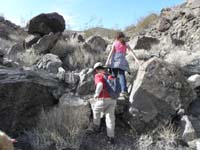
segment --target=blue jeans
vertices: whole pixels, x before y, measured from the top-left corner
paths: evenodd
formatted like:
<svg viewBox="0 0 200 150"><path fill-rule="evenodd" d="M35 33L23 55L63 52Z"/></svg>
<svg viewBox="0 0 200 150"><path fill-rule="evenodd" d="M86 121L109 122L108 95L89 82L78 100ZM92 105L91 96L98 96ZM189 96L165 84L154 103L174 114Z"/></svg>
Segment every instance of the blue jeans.
<svg viewBox="0 0 200 150"><path fill-rule="evenodd" d="M119 77L119 79L121 87L122 92L127 92L127 86L125 74L125 71L121 69L117 68L112 68L112 75L116 77Z"/></svg>

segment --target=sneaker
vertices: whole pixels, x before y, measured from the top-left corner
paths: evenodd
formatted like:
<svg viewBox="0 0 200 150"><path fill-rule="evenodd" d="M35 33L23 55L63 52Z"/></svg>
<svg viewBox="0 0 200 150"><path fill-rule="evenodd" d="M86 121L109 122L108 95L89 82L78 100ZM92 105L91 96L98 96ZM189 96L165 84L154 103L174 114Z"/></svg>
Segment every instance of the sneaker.
<svg viewBox="0 0 200 150"><path fill-rule="evenodd" d="M108 137L108 142L107 140L108 144L114 144L114 137Z"/></svg>
<svg viewBox="0 0 200 150"><path fill-rule="evenodd" d="M128 93L126 92L121 92L120 95L120 97L124 97L126 99L130 98L129 97Z"/></svg>

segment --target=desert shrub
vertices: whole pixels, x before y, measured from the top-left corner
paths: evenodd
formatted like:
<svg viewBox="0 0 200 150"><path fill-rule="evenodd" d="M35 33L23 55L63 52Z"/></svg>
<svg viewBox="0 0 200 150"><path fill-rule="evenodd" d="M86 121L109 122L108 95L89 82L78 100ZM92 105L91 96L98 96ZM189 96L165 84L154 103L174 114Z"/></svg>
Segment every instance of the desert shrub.
<svg viewBox="0 0 200 150"><path fill-rule="evenodd" d="M81 108L77 111L73 111L71 110L75 108L70 108L66 109L66 107L62 106L58 107L56 107L50 111L42 111L38 121L37 126L36 128L30 131L25 131L26 138L31 145L35 150L49 149L52 145L54 145L56 149L73 148L78 148L80 145L84 134L83 131L83 126L84 122L87 118L83 114Z"/></svg>
<svg viewBox="0 0 200 150"><path fill-rule="evenodd" d="M97 52L91 49L91 48L88 44L84 44L84 45L81 46L81 45L74 47L74 51L70 53L68 53L67 57L62 60L65 68L70 69L68 70L82 69L88 67L92 67L95 63L99 61L104 62L106 62L105 61L107 57L106 57L104 52Z"/></svg>
<svg viewBox="0 0 200 150"><path fill-rule="evenodd" d="M145 134L140 136L136 143L137 150L150 150L154 149L156 150L173 149L182 150L183 148L183 146L179 145L178 142L180 134L179 130L175 128L174 127L171 123L170 125L161 127L161 128L156 131Z"/></svg>
<svg viewBox="0 0 200 150"><path fill-rule="evenodd" d="M17 53L17 60L22 64L26 66L31 66L37 62L40 58L42 56L40 56L33 51L35 50L30 49L28 50L27 50L24 52Z"/></svg>
<svg viewBox="0 0 200 150"><path fill-rule="evenodd" d="M132 25L128 26L125 28L125 32L129 34L131 33L131 34L135 33L140 32L145 29L147 28L152 24L158 19L158 15L154 13L153 13L151 14L150 14L145 17L140 18L137 23L136 25Z"/></svg>

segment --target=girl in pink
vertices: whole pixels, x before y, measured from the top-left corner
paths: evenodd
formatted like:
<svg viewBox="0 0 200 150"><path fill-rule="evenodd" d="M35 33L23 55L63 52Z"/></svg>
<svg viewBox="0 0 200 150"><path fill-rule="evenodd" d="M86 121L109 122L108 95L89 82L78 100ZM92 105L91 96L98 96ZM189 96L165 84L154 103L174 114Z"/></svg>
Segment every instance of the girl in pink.
<svg viewBox="0 0 200 150"><path fill-rule="evenodd" d="M127 89L126 79L125 75L125 71L130 72L130 69L128 63L126 59L126 54L127 50L129 50L137 63L139 64L139 62L133 51L128 44L128 43L125 42L125 35L122 33L124 32L118 32L116 38L116 39L113 44L107 60L105 65L112 69L112 73L115 77L119 77L121 89L122 90L121 93L122 96L126 97L128 96Z"/></svg>

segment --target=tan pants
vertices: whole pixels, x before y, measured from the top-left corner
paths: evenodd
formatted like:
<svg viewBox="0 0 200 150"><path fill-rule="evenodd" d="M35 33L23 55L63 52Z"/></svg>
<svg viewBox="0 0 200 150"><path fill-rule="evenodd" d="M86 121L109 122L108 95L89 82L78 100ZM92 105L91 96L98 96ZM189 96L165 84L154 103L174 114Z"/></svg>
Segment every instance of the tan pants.
<svg viewBox="0 0 200 150"><path fill-rule="evenodd" d="M105 114L106 122L107 132L107 136L112 137L114 137L115 123L115 114L116 100L114 100L110 98L104 98L106 99L100 98L96 98L98 99L94 99L91 103L93 114L93 122L95 125L100 126L101 114L103 113Z"/></svg>

